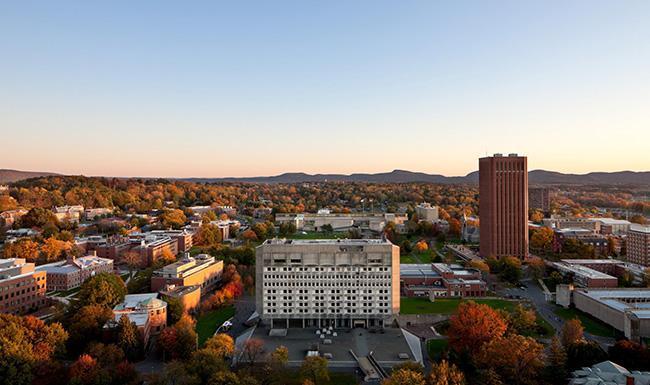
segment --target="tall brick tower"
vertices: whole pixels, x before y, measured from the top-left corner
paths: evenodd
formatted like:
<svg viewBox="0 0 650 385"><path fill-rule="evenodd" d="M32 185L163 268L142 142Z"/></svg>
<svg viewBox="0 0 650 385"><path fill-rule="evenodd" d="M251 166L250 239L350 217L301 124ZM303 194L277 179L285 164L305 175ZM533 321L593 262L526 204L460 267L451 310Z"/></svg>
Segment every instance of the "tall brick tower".
<svg viewBox="0 0 650 385"><path fill-rule="evenodd" d="M514 256L522 259L528 257L528 188L527 157L510 154L506 156L496 153L493 157L479 158L479 190L480 242L480 255L484 257L493 256L498 258L506 256Z"/></svg>

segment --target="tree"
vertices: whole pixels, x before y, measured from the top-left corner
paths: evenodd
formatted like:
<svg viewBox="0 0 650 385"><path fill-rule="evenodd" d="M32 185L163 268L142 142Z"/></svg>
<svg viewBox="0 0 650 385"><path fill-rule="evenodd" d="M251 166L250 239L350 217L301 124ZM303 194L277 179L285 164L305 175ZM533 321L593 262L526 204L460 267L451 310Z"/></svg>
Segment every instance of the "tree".
<svg viewBox="0 0 650 385"><path fill-rule="evenodd" d="M158 337L157 342L158 347L163 354L163 360L170 359L176 359L180 358L178 354L177 346L178 342L178 336L175 327L167 327L161 331Z"/></svg>
<svg viewBox="0 0 650 385"><path fill-rule="evenodd" d="M161 253L159 260L162 265L165 265L176 262L176 255L168 248L164 248Z"/></svg>
<svg viewBox="0 0 650 385"><path fill-rule="evenodd" d="M510 316L511 325L515 332L521 334L525 334L533 332L536 327L536 322L537 318L536 314L534 310L525 308L522 304L518 304L514 309Z"/></svg>
<svg viewBox="0 0 650 385"><path fill-rule="evenodd" d="M415 251L420 253L424 252L428 250L428 244L423 240L418 241L415 246Z"/></svg>
<svg viewBox="0 0 650 385"><path fill-rule="evenodd" d="M211 224L207 223L202 225L199 229L196 236L196 244L209 247L213 247L219 244L223 241L222 233L218 226Z"/></svg>
<svg viewBox="0 0 650 385"><path fill-rule="evenodd" d="M129 360L133 360L139 357L142 353L142 338L137 327L126 315L122 315L118 321L117 338L117 344L122 349Z"/></svg>
<svg viewBox="0 0 650 385"><path fill-rule="evenodd" d="M472 260L469 262L469 266L482 272L482 273L486 273L486 274L490 272L490 268L487 263L481 260Z"/></svg>
<svg viewBox="0 0 650 385"><path fill-rule="evenodd" d="M500 259L500 268L499 277L504 281L512 283L518 283L522 276L521 262L518 258L511 256L507 256Z"/></svg>
<svg viewBox="0 0 650 385"><path fill-rule="evenodd" d="M310 356L305 359L302 364L300 368L300 374L301 378L305 379L309 379L312 383L316 385L324 383L329 381L329 377L328 362L325 358L318 356Z"/></svg>
<svg viewBox="0 0 650 385"><path fill-rule="evenodd" d="M456 314L451 317L448 332L450 348L459 353L466 351L473 354L479 350L482 345L505 334L507 328L507 324L501 315L489 306L469 301L461 303Z"/></svg>
<svg viewBox="0 0 650 385"><path fill-rule="evenodd" d="M0 212L4 211L13 210L17 208L18 206L17 201L12 197L8 195L0 195ZM1 223L0 223L1 226L3 224Z"/></svg>
<svg viewBox="0 0 650 385"><path fill-rule="evenodd" d="M179 357L189 357L193 351L197 350L198 341L198 337L195 330L195 322L190 316L185 314L181 318L173 327L176 331L177 343L175 348Z"/></svg>
<svg viewBox="0 0 650 385"><path fill-rule="evenodd" d="M126 263L129 270L129 276L133 277L133 271L143 264L143 260L141 256L141 253L136 250L132 249L133 250L129 250L122 254L122 262Z"/></svg>
<svg viewBox="0 0 650 385"><path fill-rule="evenodd" d="M160 216L161 223L167 228L180 229L187 221L186 217L182 210L176 209L166 209Z"/></svg>
<svg viewBox="0 0 650 385"><path fill-rule="evenodd" d="M426 382L427 385L465 385L466 383L464 374L454 365L443 359L439 364L432 363L431 371Z"/></svg>
<svg viewBox="0 0 650 385"><path fill-rule="evenodd" d="M69 252L72 248L72 244L69 242L62 241L52 237L45 239L41 248L41 253L45 262L51 262L59 260L63 257L65 252Z"/></svg>
<svg viewBox="0 0 650 385"><path fill-rule="evenodd" d="M95 383L99 374L99 367L96 360L88 354L82 354L70 367L69 375L70 379L76 383L87 385Z"/></svg>
<svg viewBox="0 0 650 385"><path fill-rule="evenodd" d="M234 353L235 347L233 338L224 333L220 333L215 335L208 339L205 343L204 348L213 350L219 357L224 358L232 356Z"/></svg>
<svg viewBox="0 0 650 385"><path fill-rule="evenodd" d="M23 216L19 220L21 227L26 227L30 228L35 227L43 227L49 224L51 224L57 227L58 221L56 217L53 212L47 209L38 207L35 207L31 209Z"/></svg>
<svg viewBox="0 0 650 385"><path fill-rule="evenodd" d="M220 371L227 370L227 366L222 356L221 356L215 351L211 349L207 349L203 348L193 352L187 365L190 372L194 374L200 379L202 383L207 383L212 375Z"/></svg>
<svg viewBox="0 0 650 385"><path fill-rule="evenodd" d="M581 322L578 318L574 318L565 322L562 328L561 333L561 339L562 345L566 348L572 345L583 341L584 337L584 329Z"/></svg>
<svg viewBox="0 0 650 385"><path fill-rule="evenodd" d="M547 227L540 227L532 231L530 239L530 247L535 250L540 251L544 251L546 252L551 251L554 237L554 233L552 229Z"/></svg>
<svg viewBox="0 0 650 385"><path fill-rule="evenodd" d="M381 383L383 385L426 385L425 381L424 376L421 372L416 371L407 369L399 369L397 370L393 370L390 376Z"/></svg>
<svg viewBox="0 0 650 385"><path fill-rule="evenodd" d="M650 361L650 349L636 342L625 340L619 340L612 346L608 350L610 360L611 360L623 366L629 370L647 370L648 364Z"/></svg>
<svg viewBox="0 0 650 385"><path fill-rule="evenodd" d="M258 240L258 236L257 235L253 230L249 229L246 229L242 234L242 238L247 241L254 241Z"/></svg>
<svg viewBox="0 0 650 385"><path fill-rule="evenodd" d="M104 305L93 305L82 306L79 310L75 311L71 318L68 327L69 336L68 345L70 350L76 353L82 351L89 342L96 341L100 339L102 335L102 329L106 322L113 318L113 311Z"/></svg>
<svg viewBox="0 0 650 385"><path fill-rule="evenodd" d="M280 224L279 229L279 234L282 236L286 236L291 235L295 233L297 229L295 223L291 222L284 222Z"/></svg>
<svg viewBox="0 0 650 385"><path fill-rule="evenodd" d="M567 367L572 370L578 368L587 367L607 359L607 354L600 347L597 342L582 340L569 345L566 349L567 355Z"/></svg>
<svg viewBox="0 0 650 385"><path fill-rule="evenodd" d="M125 284L119 276L109 273L100 273L85 281L81 286L78 296L78 305L83 306L95 304L111 308L123 301L127 291Z"/></svg>
<svg viewBox="0 0 650 385"><path fill-rule="evenodd" d="M30 239L24 238L16 241L17 242L9 243L5 244L3 252L4 258L25 258L29 262L35 262L38 260L40 252L38 244Z"/></svg>
<svg viewBox="0 0 650 385"><path fill-rule="evenodd" d="M40 319L30 316L23 317L7 314L0 314L0 385L29 385L38 374L37 369L48 365L56 354L64 354L67 334L59 323L46 324Z"/></svg>
<svg viewBox="0 0 650 385"><path fill-rule="evenodd" d="M279 345L271 354L270 361L272 366L277 370L285 367L288 362L288 350L285 346Z"/></svg>
<svg viewBox="0 0 650 385"><path fill-rule="evenodd" d="M539 279L543 277L544 275L545 270L546 266L545 261L538 257L531 257L528 261L528 266L530 271L532 275L535 279Z"/></svg>
<svg viewBox="0 0 650 385"><path fill-rule="evenodd" d="M545 370L545 378L552 384L566 384L566 380L568 376L567 367L567 354L558 337L554 336L551 341L548 356L548 364Z"/></svg>
<svg viewBox="0 0 650 385"><path fill-rule="evenodd" d="M264 343L261 339L253 338L249 338L244 344L242 350L242 356L247 363L253 365L263 352L264 350Z"/></svg>
<svg viewBox="0 0 650 385"><path fill-rule="evenodd" d="M505 383L512 384L536 384L536 380L544 366L543 346L532 338L523 336L516 334L511 334L504 337L496 338L484 344L478 353L474 358L477 366L486 369L493 369Z"/></svg>

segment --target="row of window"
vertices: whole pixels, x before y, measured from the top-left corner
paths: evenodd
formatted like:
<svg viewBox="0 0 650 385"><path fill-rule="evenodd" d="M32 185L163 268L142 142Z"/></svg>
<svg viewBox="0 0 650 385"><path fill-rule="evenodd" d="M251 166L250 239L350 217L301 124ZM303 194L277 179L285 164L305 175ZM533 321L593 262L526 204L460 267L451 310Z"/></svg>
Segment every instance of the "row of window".
<svg viewBox="0 0 650 385"><path fill-rule="evenodd" d="M386 272L391 271L389 267L323 267L264 267L264 272L280 272L278 271L287 272Z"/></svg>
<svg viewBox="0 0 650 385"><path fill-rule="evenodd" d="M264 294L357 294L357 290L354 289L341 290L337 289L324 291L323 289L307 290L299 289L301 290L293 290L285 289L281 290L271 289L264 290ZM373 294L373 290L369 289L365 290L358 290L359 294ZM379 289L374 292L381 294L388 294L390 290L386 289Z"/></svg>
<svg viewBox="0 0 650 385"><path fill-rule="evenodd" d="M266 314L275 313L294 314L383 314L388 314L390 309L353 309L349 310L339 309L276 309L265 309L264 312Z"/></svg>

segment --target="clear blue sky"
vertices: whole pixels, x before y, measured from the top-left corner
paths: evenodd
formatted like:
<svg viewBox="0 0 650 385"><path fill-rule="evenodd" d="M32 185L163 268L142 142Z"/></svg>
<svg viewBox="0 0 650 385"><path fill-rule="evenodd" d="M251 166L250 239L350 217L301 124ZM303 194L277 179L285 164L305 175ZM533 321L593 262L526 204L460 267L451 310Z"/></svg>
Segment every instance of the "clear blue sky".
<svg viewBox="0 0 650 385"><path fill-rule="evenodd" d="M397 168L451 175L465 174L477 168L477 158L488 152L517 152L529 155L529 166L566 172L650 170L650 1L299 1L178 2L174 1L20 1L0 3L0 167L92 175L155 176L236 176L267 175L290 171L321 172L380 172Z"/></svg>

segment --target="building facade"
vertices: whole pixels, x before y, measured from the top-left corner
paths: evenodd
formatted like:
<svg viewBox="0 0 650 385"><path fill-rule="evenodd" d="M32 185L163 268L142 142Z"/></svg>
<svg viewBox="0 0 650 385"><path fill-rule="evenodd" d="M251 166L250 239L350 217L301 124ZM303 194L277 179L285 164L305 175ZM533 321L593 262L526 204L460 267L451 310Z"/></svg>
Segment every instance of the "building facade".
<svg viewBox="0 0 650 385"><path fill-rule="evenodd" d="M487 283L481 279L481 272L475 269L468 269L455 264L432 263L434 264L404 264L400 265L400 285L402 294L409 297L422 296L445 297L478 297L485 296L487 291Z"/></svg>
<svg viewBox="0 0 650 385"><path fill-rule="evenodd" d="M415 207L415 212L419 220L422 220L432 222L439 220L439 211L438 206L434 206L428 203L424 202L419 204Z"/></svg>
<svg viewBox="0 0 650 385"><path fill-rule="evenodd" d="M529 199L529 208L539 210L545 213L550 212L550 189L544 187L530 188L528 193Z"/></svg>
<svg viewBox="0 0 650 385"><path fill-rule="evenodd" d="M77 258L71 256L65 261L44 265L37 267L36 271L44 271L47 275L47 291L68 290L78 287L88 279L97 274L102 273L113 273L113 260L106 258L97 257L95 254Z"/></svg>
<svg viewBox="0 0 650 385"><path fill-rule="evenodd" d="M189 286L198 285L201 289L202 295L214 289L217 284L221 279L223 271L223 261L218 261L212 256L205 254L200 254L191 258L187 252L184 257L180 261L167 265L160 269L155 271L151 279L151 287L152 291L157 291L162 290L169 285L179 286Z"/></svg>
<svg viewBox="0 0 650 385"><path fill-rule="evenodd" d="M633 263L645 266L650 266L650 226L631 225L628 232L626 240L627 254L627 260Z"/></svg>
<svg viewBox="0 0 650 385"><path fill-rule="evenodd" d="M485 257L492 256L496 257L513 256L524 259L528 256L528 188L527 157L512 154L505 156L496 153L493 157L479 158L479 183L480 203L479 207L480 225L480 256Z"/></svg>
<svg viewBox="0 0 650 385"><path fill-rule="evenodd" d="M39 309L47 304L47 300L45 295L47 282L46 272L36 271L34 263L27 263L25 259L17 258L0 259L0 313L23 314Z"/></svg>
<svg viewBox="0 0 650 385"><path fill-rule="evenodd" d="M167 303L157 298L159 293L146 293L144 294L134 294L126 295L123 302L115 306L113 310L113 315L114 319L107 324L107 328L112 329L116 326L122 316L128 317L130 321L136 325L142 337L146 347L151 335L156 335L167 326Z"/></svg>
<svg viewBox="0 0 650 385"><path fill-rule="evenodd" d="M329 226L335 231L347 231L353 229L357 229L361 231L367 231L377 233L382 231L385 225L389 222L393 222L396 224L401 224L407 221L408 217L404 214L382 213L353 213L349 214L339 213L331 213L327 210L320 210L319 213L285 214L281 213L276 214L275 221L278 225L284 223L293 223L297 230L312 231L322 231Z"/></svg>
<svg viewBox="0 0 650 385"><path fill-rule="evenodd" d="M321 327L326 326L350 328L355 327L383 327L385 323L391 322L400 310L400 280L399 248L388 241L379 239L337 240L299 240L269 239L256 248L256 309L263 322L269 322L272 327Z"/></svg>

